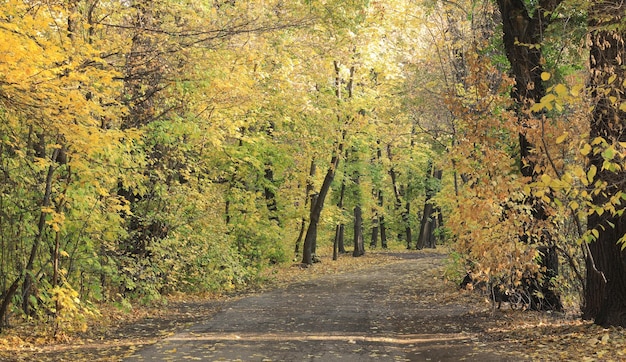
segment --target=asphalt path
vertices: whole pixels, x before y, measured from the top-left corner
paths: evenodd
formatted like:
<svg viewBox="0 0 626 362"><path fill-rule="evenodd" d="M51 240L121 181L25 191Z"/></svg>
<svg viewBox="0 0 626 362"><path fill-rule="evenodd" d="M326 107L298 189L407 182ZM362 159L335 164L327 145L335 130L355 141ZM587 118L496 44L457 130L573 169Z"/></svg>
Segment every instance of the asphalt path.
<svg viewBox="0 0 626 362"><path fill-rule="evenodd" d="M471 320L477 317L467 305L446 299L446 290L441 275L444 255L430 253L403 254L403 260L354 272L326 276L246 297L228 304L209 320L197 321L196 325L138 351L126 361L317 361L503 361L506 357L482 349L479 339L480 332Z"/></svg>

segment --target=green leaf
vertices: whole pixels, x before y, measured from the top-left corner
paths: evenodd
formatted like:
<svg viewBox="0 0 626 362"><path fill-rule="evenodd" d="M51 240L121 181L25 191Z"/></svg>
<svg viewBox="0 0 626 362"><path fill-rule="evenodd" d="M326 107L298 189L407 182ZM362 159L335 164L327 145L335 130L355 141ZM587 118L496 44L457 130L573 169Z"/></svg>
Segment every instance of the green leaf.
<svg viewBox="0 0 626 362"><path fill-rule="evenodd" d="M603 159L607 160L611 160L613 159L615 155L615 150L612 148L614 147L610 147L603 151L601 155L602 155Z"/></svg>

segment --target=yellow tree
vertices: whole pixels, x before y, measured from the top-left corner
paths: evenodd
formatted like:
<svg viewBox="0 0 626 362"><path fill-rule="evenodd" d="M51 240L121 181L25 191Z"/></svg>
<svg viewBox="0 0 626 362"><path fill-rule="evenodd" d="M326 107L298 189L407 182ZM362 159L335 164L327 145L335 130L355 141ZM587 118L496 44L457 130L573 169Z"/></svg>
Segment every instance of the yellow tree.
<svg viewBox="0 0 626 362"><path fill-rule="evenodd" d="M30 4L19 1L3 2L0 27L3 37L1 59L0 103L2 121L3 209L3 249L14 250L14 260L3 258L3 290L0 314L5 315L19 287L23 288L20 301L25 313L34 313L33 307L43 301L49 309L61 301L64 294L75 293L67 280L76 252L97 249L96 245L84 242L88 233L92 240L114 239L120 231L120 213L125 207L122 201L107 192L116 184L122 164L131 164L132 158L120 141L136 139L134 131L122 132L104 127L106 120L120 117L124 110L116 100L116 92L121 84L115 79L118 74L101 56L108 51L99 47L93 34L98 28L93 22L88 9L83 2L45 2ZM42 255L42 245L50 245L51 255ZM48 263L52 259L52 271Z"/></svg>

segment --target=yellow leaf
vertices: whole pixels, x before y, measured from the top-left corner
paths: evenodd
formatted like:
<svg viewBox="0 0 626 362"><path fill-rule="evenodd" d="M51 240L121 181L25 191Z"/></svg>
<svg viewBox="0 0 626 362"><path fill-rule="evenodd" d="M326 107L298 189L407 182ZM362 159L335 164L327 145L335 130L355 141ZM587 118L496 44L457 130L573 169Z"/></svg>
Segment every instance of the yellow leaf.
<svg viewBox="0 0 626 362"><path fill-rule="evenodd" d="M617 79L617 75L615 74L614 74L610 76L607 83L610 84L611 84Z"/></svg>
<svg viewBox="0 0 626 362"><path fill-rule="evenodd" d="M567 95L568 92L567 87L563 84L557 84L554 89L558 96L562 97L566 95Z"/></svg>
<svg viewBox="0 0 626 362"><path fill-rule="evenodd" d="M588 155L591 151L592 149L590 145L589 144L585 144L581 150L581 154L584 156Z"/></svg>
<svg viewBox="0 0 626 362"><path fill-rule="evenodd" d="M541 74L541 78L543 81L547 81L551 78L551 74L548 72L542 72Z"/></svg>
<svg viewBox="0 0 626 362"><path fill-rule="evenodd" d="M556 144L559 144L563 142L568 136L569 135L568 132L566 132L564 133L556 139Z"/></svg>
<svg viewBox="0 0 626 362"><path fill-rule="evenodd" d="M597 168L595 165L591 165L587 173L587 178L590 183L592 182L597 172Z"/></svg>

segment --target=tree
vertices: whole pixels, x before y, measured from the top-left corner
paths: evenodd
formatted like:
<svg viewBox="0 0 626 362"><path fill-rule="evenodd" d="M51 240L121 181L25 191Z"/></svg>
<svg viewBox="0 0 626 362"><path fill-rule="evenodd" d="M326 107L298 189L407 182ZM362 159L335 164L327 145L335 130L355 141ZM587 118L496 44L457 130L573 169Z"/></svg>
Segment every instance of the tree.
<svg viewBox="0 0 626 362"><path fill-rule="evenodd" d="M626 117L623 95L626 76L623 63L626 58L625 34L623 22L626 5L619 1L597 1L590 6L589 24L591 31L590 65L591 69L591 95L594 105L590 123L590 140L595 150L589 150L589 178L593 186L590 214L586 223L596 238L589 245L590 252L586 261L587 271L583 311L583 317L603 326L626 326L625 312L626 308L626 253L623 248L626 231L626 216L620 202L615 199L624 198L623 181L626 175L622 165L615 165L622 156L617 156L616 152L622 153L626 140L624 121Z"/></svg>
<svg viewBox="0 0 626 362"><path fill-rule="evenodd" d="M440 186L439 184L441 180L443 171L435 169L434 165L431 164L431 172L427 175L426 188L426 196L424 208L421 221L420 230L416 244L416 249L431 248L436 248L436 243L435 230L442 225L440 225L441 214L433 204L431 199L435 196Z"/></svg>
<svg viewBox="0 0 626 362"><path fill-rule="evenodd" d="M519 134L519 142L521 162L521 174L534 182L540 176L531 155L534 146L530 143L526 134L525 128L530 127L533 121L526 117L524 111L531 104L540 102L546 93L542 78L543 69L541 47L542 37L549 23L549 14L554 11L561 1L557 0L540 1L535 9L532 18L525 2L516 0L499 0L498 3L502 17L503 29L503 41L508 59L511 65L511 71L516 84L512 91L512 96L519 108L517 112L521 126ZM539 248L541 262L541 266L547 269L540 278L541 291L544 301L537 301L533 298L532 308L551 309L562 309L560 299L550 287L549 280L558 274L558 257L552 236L546 232L537 230L537 225L548 218L544 203L536 198L530 197L526 202L531 203L533 219L528 227L532 230L527 235L528 242L542 244Z"/></svg>

